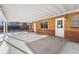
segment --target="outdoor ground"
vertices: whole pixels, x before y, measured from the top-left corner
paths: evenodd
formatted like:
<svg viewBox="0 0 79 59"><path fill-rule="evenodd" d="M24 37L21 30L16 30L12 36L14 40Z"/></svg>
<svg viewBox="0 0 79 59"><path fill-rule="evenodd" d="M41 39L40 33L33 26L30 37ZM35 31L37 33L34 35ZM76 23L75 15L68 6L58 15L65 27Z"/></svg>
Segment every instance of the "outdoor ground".
<svg viewBox="0 0 79 59"><path fill-rule="evenodd" d="M10 33L8 39L5 41L7 42L9 47L9 51L8 54L29 54L27 53L34 54L79 54L79 43L67 41L63 38L53 37L54 36L43 35L31 32L17 32L15 33Z"/></svg>

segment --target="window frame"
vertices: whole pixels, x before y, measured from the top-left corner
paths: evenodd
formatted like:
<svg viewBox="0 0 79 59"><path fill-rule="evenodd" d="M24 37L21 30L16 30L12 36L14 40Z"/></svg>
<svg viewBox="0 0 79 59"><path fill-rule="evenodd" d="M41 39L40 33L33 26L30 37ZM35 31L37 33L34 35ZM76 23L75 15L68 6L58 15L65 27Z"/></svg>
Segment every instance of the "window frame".
<svg viewBox="0 0 79 59"><path fill-rule="evenodd" d="M48 22L40 22L40 28L43 29L48 29ZM41 25L42 25L42 26L41 27Z"/></svg>
<svg viewBox="0 0 79 59"><path fill-rule="evenodd" d="M77 16L72 16L71 19L71 27L78 28L79 26L79 15L75 15Z"/></svg>

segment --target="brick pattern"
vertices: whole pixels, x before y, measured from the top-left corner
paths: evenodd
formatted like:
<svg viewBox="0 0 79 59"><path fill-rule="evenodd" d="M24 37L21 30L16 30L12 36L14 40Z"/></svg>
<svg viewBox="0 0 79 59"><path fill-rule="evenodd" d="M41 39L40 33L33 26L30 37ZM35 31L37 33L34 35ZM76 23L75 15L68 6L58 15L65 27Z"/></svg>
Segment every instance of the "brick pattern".
<svg viewBox="0 0 79 59"><path fill-rule="evenodd" d="M65 27L65 38L69 39L67 40L75 41L79 42L79 27L77 28L72 28L71 24L71 20L72 18L70 17L77 15L79 16L79 12L75 12L77 13L72 13L61 16L55 17L55 18L51 18L47 19L48 21L48 25L49 23L48 28L49 29L41 29L40 26L40 21L36 21L37 25L36 29L37 27L37 33L46 34L47 35L51 35L55 36L55 19L57 18L61 18L64 17L65 19L65 25L64 23ZM42 20L45 21L47 20Z"/></svg>
<svg viewBox="0 0 79 59"><path fill-rule="evenodd" d="M71 31L67 30L66 32L65 30L65 38L67 38L69 40L79 42L79 31Z"/></svg>
<svg viewBox="0 0 79 59"><path fill-rule="evenodd" d="M37 29L37 32L41 34L49 35L53 35L54 37L55 33L55 30L51 30L43 29Z"/></svg>

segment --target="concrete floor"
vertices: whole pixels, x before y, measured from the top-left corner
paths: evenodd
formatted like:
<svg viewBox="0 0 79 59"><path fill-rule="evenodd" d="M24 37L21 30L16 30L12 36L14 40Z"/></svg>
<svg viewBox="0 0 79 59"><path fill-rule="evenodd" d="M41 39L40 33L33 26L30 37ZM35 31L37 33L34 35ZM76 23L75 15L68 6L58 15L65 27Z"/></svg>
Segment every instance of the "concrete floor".
<svg viewBox="0 0 79 59"><path fill-rule="evenodd" d="M25 45L28 45L29 48L33 50L32 51L36 54L55 54L59 53L59 50L60 52L65 43L65 41L62 37L61 39L53 37L54 36L49 36L47 37L40 39L42 40L38 40L31 42L29 42Z"/></svg>
<svg viewBox="0 0 79 59"><path fill-rule="evenodd" d="M67 41L59 53L60 54L79 54L79 43Z"/></svg>
<svg viewBox="0 0 79 59"><path fill-rule="evenodd" d="M63 38L59 38L51 36L37 34L35 33L21 32L17 32L19 33L14 33L9 36L13 36L12 37L8 37L8 39L6 41L13 45L13 46L11 46L9 45L11 50L9 50L9 53L12 54L16 54L27 53L34 54L32 53L41 54L79 54L79 43L78 43L67 41ZM16 47L18 48L16 48L12 47L15 46ZM16 36L16 40L15 38Z"/></svg>
<svg viewBox="0 0 79 59"><path fill-rule="evenodd" d="M8 44L9 49L8 54L24 54L24 53L12 46Z"/></svg>
<svg viewBox="0 0 79 59"><path fill-rule="evenodd" d="M27 41L25 42L30 42L41 39L42 38L49 36L47 35L42 35L34 33L28 32L16 32L18 33L14 33L9 36L11 36L16 38L20 40Z"/></svg>

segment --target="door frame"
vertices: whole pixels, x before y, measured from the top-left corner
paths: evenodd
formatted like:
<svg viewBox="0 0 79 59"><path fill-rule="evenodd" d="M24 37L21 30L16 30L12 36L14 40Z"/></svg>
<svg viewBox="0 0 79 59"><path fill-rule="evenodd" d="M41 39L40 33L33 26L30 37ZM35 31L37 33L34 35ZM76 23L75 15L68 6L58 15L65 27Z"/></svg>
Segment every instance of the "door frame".
<svg viewBox="0 0 79 59"><path fill-rule="evenodd" d="M64 33L65 29L65 18L63 17L61 18L56 18L55 21L55 36L60 37L65 37L64 34L65 36L65 31ZM57 20L63 20L63 26L62 24L63 28L57 28L58 24L57 25ZM57 34L57 32L58 32L58 33Z"/></svg>
<svg viewBox="0 0 79 59"><path fill-rule="evenodd" d="M32 24L34 25L34 32L36 32L36 23Z"/></svg>

